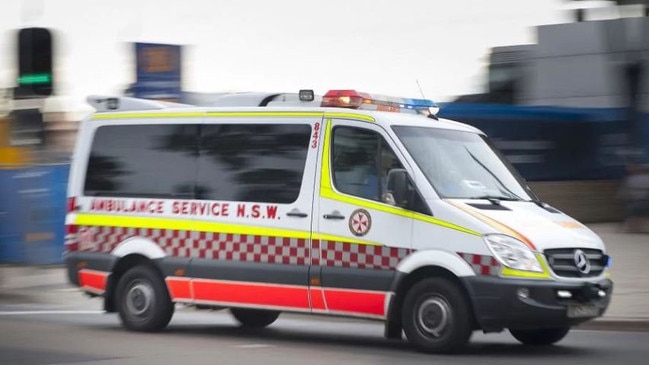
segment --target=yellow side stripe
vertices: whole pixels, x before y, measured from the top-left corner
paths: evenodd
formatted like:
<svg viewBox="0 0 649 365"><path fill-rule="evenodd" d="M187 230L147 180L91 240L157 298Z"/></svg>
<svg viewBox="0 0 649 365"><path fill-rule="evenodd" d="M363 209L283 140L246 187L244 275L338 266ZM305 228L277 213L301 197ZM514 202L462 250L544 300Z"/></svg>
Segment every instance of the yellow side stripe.
<svg viewBox="0 0 649 365"><path fill-rule="evenodd" d="M166 112L154 113L150 112L146 113L121 113L97 114L92 117L93 120L118 119L154 118L206 117L322 117L324 112L305 112L301 111L291 112L248 111L244 112L232 111L228 112L210 111L208 112Z"/></svg>
<svg viewBox="0 0 649 365"><path fill-rule="evenodd" d="M380 246L384 246L382 243L374 242L345 237L326 234L314 234L312 239L331 241L338 242L351 243L363 245Z"/></svg>
<svg viewBox="0 0 649 365"><path fill-rule="evenodd" d="M325 118L333 118L350 119L361 120L371 122L375 122L375 119L373 117L366 115L353 113L335 112L326 112L324 115Z"/></svg>
<svg viewBox="0 0 649 365"><path fill-rule="evenodd" d="M124 119L153 118L176 118L185 117L189 118L204 117L206 113L202 112L176 112L154 113L118 113L96 114L92 116L91 120L101 120Z"/></svg>
<svg viewBox="0 0 649 365"><path fill-rule="evenodd" d="M140 217L90 214L77 214L75 221L75 225L113 227L136 228L180 230L206 232L214 232L236 234L243 234L307 239L310 238L310 232L271 228L265 227L223 223L152 217Z"/></svg>
<svg viewBox="0 0 649 365"><path fill-rule="evenodd" d="M330 164L330 136L331 132L332 120L327 118L325 126L322 159L322 168L320 181L321 195L323 190L332 190L330 182L331 180L331 176L329 164Z"/></svg>
<svg viewBox="0 0 649 365"><path fill-rule="evenodd" d="M287 111L229 111L184 112L183 112L152 112L130 113L121 112L109 113L99 113L92 116L91 120L122 119L151 118L199 117L316 117L337 118L361 120L371 122L376 122L373 117L361 114L337 112L329 112L325 113L321 112Z"/></svg>
<svg viewBox="0 0 649 365"><path fill-rule="evenodd" d="M342 202L364 208L404 217L429 223L480 237L481 234L472 230L448 222L426 215L391 206L346 195L340 194L330 189L323 189L321 191L321 197L333 200L334 201Z"/></svg>
<svg viewBox="0 0 649 365"><path fill-rule="evenodd" d="M311 238L311 233L307 231L300 231L254 226L211 222L151 217L138 217L111 215L83 214L77 214L75 221L75 225L133 228L160 229L206 232L211 232L280 237L307 239ZM313 239L368 245L380 246L382 244L374 242L345 237L326 234L313 234Z"/></svg>
<svg viewBox="0 0 649 365"><path fill-rule="evenodd" d="M226 112L210 111L205 114L206 117L273 117L322 117L324 112L305 112L301 111L291 112L276 112L262 111L234 112Z"/></svg>

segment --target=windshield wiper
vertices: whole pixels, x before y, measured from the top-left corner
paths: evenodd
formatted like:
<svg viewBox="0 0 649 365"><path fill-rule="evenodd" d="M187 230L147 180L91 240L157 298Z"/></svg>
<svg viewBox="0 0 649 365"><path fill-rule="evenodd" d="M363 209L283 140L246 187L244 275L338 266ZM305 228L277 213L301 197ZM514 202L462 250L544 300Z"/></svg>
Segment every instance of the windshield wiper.
<svg viewBox="0 0 649 365"><path fill-rule="evenodd" d="M490 202L495 205L500 205L500 201L520 201L523 199L517 198L504 196L492 195L482 195L484 196L480 196L470 197L466 199L478 199L487 200Z"/></svg>
<svg viewBox="0 0 649 365"><path fill-rule="evenodd" d="M511 196L504 199L499 199L501 200L520 201L525 200L518 196L509 189L507 187L493 172L489 169L477 158L467 149L469 148L464 147L467 152L471 157L477 163L488 173L489 173L500 186L504 192L511 195Z"/></svg>

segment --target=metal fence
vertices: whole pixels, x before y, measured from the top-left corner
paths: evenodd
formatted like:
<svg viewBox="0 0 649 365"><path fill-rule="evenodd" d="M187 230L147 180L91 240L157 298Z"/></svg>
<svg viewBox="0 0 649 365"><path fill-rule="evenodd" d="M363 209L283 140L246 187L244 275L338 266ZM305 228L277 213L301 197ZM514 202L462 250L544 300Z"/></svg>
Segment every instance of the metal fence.
<svg viewBox="0 0 649 365"><path fill-rule="evenodd" d="M37 265L57 264L61 263L64 243L64 224L66 205L66 193L69 167L69 163L52 163L17 167L0 165L0 263L7 263Z"/></svg>

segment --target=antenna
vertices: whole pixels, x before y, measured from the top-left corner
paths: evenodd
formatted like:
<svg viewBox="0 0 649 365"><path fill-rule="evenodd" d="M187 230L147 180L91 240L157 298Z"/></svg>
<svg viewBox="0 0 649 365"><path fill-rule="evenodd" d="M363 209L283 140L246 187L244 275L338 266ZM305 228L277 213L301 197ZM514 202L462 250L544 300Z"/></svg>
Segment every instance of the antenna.
<svg viewBox="0 0 649 365"><path fill-rule="evenodd" d="M423 99L427 99L426 98L424 94L418 79L416 79L416 82L420 92Z"/></svg>
<svg viewBox="0 0 649 365"><path fill-rule="evenodd" d="M439 109L436 105L437 111L432 111L430 107L429 109L430 113L428 116L428 117L433 119L438 120L437 113ZM426 99L426 98L420 84L418 79L416 79L416 83L418 87L422 97L422 99Z"/></svg>

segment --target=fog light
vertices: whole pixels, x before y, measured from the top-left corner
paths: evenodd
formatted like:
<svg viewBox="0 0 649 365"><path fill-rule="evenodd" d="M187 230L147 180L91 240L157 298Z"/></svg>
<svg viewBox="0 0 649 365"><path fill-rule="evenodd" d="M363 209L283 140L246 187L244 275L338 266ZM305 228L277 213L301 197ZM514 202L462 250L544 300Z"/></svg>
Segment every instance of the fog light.
<svg viewBox="0 0 649 365"><path fill-rule="evenodd" d="M572 298L572 294L570 291L564 290L558 290L557 292L557 296L560 298Z"/></svg>
<svg viewBox="0 0 649 365"><path fill-rule="evenodd" d="M526 288L521 288L517 290L517 294L519 298L524 299L530 298L529 297L529 290Z"/></svg>

